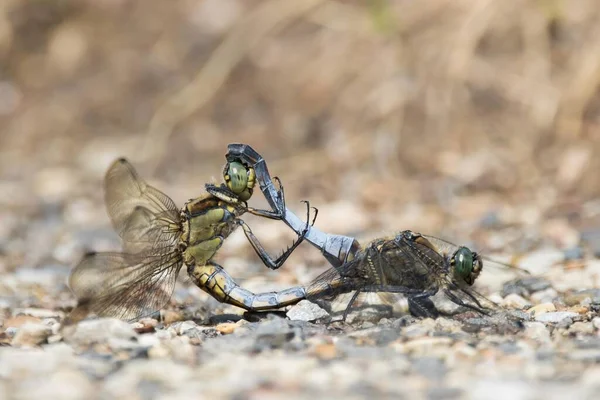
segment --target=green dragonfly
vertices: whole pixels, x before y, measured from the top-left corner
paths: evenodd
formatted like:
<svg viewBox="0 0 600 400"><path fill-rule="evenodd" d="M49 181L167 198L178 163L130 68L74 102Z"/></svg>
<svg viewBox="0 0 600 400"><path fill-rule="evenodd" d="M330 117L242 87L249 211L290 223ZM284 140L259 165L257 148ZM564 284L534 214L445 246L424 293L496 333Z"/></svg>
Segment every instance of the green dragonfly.
<svg viewBox="0 0 600 400"><path fill-rule="evenodd" d="M152 313L164 307L172 295L178 274L184 264L193 283L219 301L253 311L274 309L294 302L298 295L298 289L294 288L278 292L255 294L239 286L233 279L213 258L225 240L237 227L241 226L248 240L265 265L271 269L279 268L304 238L310 226L310 207L307 201L307 222L297 232L299 238L275 260L268 254L250 228L240 217L246 212L275 220L284 220L286 211L283 187L277 178L279 189L275 191L277 210L261 210L247 206L256 182L254 169L242 160L229 159L223 171L224 183L219 186L206 184L206 194L188 201L181 209L165 194L145 182L126 159L120 158L110 166L105 177L105 203L114 228L122 238L123 252L91 252L71 271L68 282L77 299L77 305L67 317L63 325L70 325L92 314L134 320ZM312 225L317 215L316 208Z"/></svg>

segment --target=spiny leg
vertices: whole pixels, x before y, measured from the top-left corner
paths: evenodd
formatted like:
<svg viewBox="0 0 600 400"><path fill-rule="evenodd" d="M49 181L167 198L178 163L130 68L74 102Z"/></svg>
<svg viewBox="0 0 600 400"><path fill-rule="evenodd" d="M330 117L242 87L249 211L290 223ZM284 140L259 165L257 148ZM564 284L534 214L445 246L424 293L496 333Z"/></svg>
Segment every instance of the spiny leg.
<svg viewBox="0 0 600 400"><path fill-rule="evenodd" d="M211 262L206 265L192 265L188 266L188 273L192 281L200 288L220 302L237 306L252 312L275 310L288 305L295 304L306 297L306 293L304 287L295 287L280 291L274 292L254 293L239 286L227 272L219 265L213 262Z"/></svg>
<svg viewBox="0 0 600 400"><path fill-rule="evenodd" d="M259 257L267 267L273 270L280 268L296 248L301 244L310 228L315 223L318 212L317 208L311 207L316 211L311 222L310 219L310 203L307 201L303 201L307 206L307 217L306 224L303 231L299 235L298 239L295 240L292 245L285 250L281 255L274 260L268 253L262 245L257 237L253 233L251 229L243 220L239 219L236 222L241 225L248 240Z"/></svg>
<svg viewBox="0 0 600 400"><path fill-rule="evenodd" d="M468 291L463 289L460 289L461 292L464 293L475 302L476 305L482 309L484 309L487 307L484 307L476 297Z"/></svg>
<svg viewBox="0 0 600 400"><path fill-rule="evenodd" d="M357 289L351 298L343 314L342 321L345 322L350 311L354 303L360 294L361 293L361 289Z"/></svg>
<svg viewBox="0 0 600 400"><path fill-rule="evenodd" d="M283 199L282 190L276 190L273 181L269 173L266 162L262 156L247 144L238 143L228 144L228 150L226 157L228 161L240 161L254 168L257 182L267 201L271 207L284 217L283 221L295 231L299 233L304 225L302 221L290 210L286 210L281 200ZM341 266L345 261L352 259L360 248L360 244L353 238L348 236L329 234L321 231L313 227L306 236L306 240L320 250L331 265L337 268Z"/></svg>
<svg viewBox="0 0 600 400"><path fill-rule="evenodd" d="M440 315L430 298L437 293L437 289L435 289L424 291L417 289L400 286L388 285L368 285L362 288L363 291L372 292L379 292L400 293L406 295L410 314L416 317L427 318L426 317L435 318Z"/></svg>
<svg viewBox="0 0 600 400"><path fill-rule="evenodd" d="M424 295L420 295L412 296L408 298L408 304L411 315L422 318L431 318L436 319L439 315L439 313L431 299L429 293Z"/></svg>
<svg viewBox="0 0 600 400"><path fill-rule="evenodd" d="M475 311L482 314L488 316L491 315L482 308L465 303L464 301L454 294L449 290L445 290L444 292L448 297L448 298L456 304Z"/></svg>
<svg viewBox="0 0 600 400"><path fill-rule="evenodd" d="M328 324L332 324L338 322L344 322L346 321L350 311L356 300L360 294L362 291L363 293L363 288L358 288L353 294L346 307L343 314L341 319L330 320ZM344 294L345 291L340 292ZM310 300L310 295L309 298Z"/></svg>
<svg viewBox="0 0 600 400"><path fill-rule="evenodd" d="M251 213L251 214L271 219L277 220L281 220L285 219L286 207L283 185L278 177L272 177L277 183L279 187L279 190L277 190L277 211L258 209L251 207L247 207L247 212Z"/></svg>
<svg viewBox="0 0 600 400"><path fill-rule="evenodd" d="M278 182L280 189L275 191L276 195L276 210L271 210L257 209L252 207L248 207L245 201L241 201L238 196L229 188L224 184L218 185L207 183L205 186L205 190L209 193L225 202L232 204L239 204L243 203L247 212L259 216L275 220L285 220L286 211L283 187L278 177L273 178Z"/></svg>

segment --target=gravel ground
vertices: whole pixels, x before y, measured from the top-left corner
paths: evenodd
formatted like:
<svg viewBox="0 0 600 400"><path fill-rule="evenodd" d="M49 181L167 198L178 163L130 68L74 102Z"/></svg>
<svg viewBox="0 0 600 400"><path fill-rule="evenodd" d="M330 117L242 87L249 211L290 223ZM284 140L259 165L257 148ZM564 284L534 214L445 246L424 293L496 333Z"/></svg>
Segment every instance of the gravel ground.
<svg viewBox="0 0 600 400"><path fill-rule="evenodd" d="M2 398L52 398L63 399L96 398L150 399L163 398L361 398L432 398L515 399L594 398L600 377L600 315L600 289L593 289L600 269L600 261L587 257L583 249L563 251L546 247L525 253L517 262L535 272L531 277L505 277L485 268L479 289L508 310L486 318L469 311L433 320L380 312L365 306L351 312L347 323L328 323L329 313L307 300L278 313L247 315L234 307L221 305L182 279L169 306L154 317L129 324L115 319L90 319L59 333L60 321L75 302L65 285L70 263L57 260L77 260L83 247L113 248L119 244L106 224L77 230L67 222L75 207L41 207L31 214L33 219L24 224L25 218L5 219L13 224L4 246L0 303L3 315L0 340L0 392ZM306 270L301 261L292 261L279 271L267 273L235 235L231 246L224 248L223 265L229 265L231 274L246 276L243 285L257 291L284 288L314 275L320 268ZM282 228L272 228L267 239L278 243L286 237ZM314 259L316 251L304 248L295 260ZM94 215L84 216L91 208L82 207L79 217L89 221ZM15 260L21 261L18 269L8 267Z"/></svg>

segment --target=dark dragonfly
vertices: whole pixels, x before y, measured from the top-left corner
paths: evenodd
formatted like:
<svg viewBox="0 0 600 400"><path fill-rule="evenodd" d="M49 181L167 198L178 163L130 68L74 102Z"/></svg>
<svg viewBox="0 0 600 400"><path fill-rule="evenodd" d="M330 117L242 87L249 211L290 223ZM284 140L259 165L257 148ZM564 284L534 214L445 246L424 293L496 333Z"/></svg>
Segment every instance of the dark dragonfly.
<svg viewBox="0 0 600 400"><path fill-rule="evenodd" d="M168 196L145 182L126 159L119 159L110 166L105 177L105 201L113 226L122 239L123 251L118 253L89 253L71 272L68 283L77 298L77 305L67 317L63 325L70 325L92 314L131 320L150 314L164 307L172 295L179 270L185 265L192 281L200 288L221 302L231 304L251 311L268 310L288 304L297 298L297 288L284 291L255 294L240 287L226 271L212 260L222 243L240 225L248 240L265 265L273 270L279 268L302 241L309 227L310 207L307 201L307 222L297 231L298 239L275 260L269 255L249 227L240 217L247 212L263 217L278 220L284 219L286 211L283 188L280 183L273 200L277 206L276 211L254 209L245 203L252 197L255 181L255 169L241 160L229 157L223 172L224 183L219 186L206 184L206 194L189 201L180 209Z"/></svg>
<svg viewBox="0 0 600 400"><path fill-rule="evenodd" d="M310 300L333 300L342 294L354 292L343 314L344 321L360 293L378 293L382 303L391 305L399 299L392 294L400 295L407 300L410 313L415 316L436 318L440 314L430 298L441 292L451 301L457 305L485 314L498 306L471 288L483 269L484 263L480 256L466 247L457 246L437 238L407 230L401 232L394 237L376 239L354 254L354 258L339 267L330 268L311 282L305 289L306 298Z"/></svg>
<svg viewBox="0 0 600 400"><path fill-rule="evenodd" d="M363 249L354 238L324 233L310 225L305 236L306 240L321 250L332 267L304 287L297 288L297 302L302 299L331 301L346 293L354 292L344 312L344 319L361 293L376 293L384 303L390 304L402 297L407 299L410 313L419 317L437 317L439 313L431 298L440 292L455 304L485 314L500 307L471 288L485 266L492 265L528 273L518 268L488 260L464 246L458 246L438 238L405 230L394 237L375 239ZM256 170L256 178L263 192L273 209L277 209L278 205L275 189L264 160L249 146L244 144L230 144L228 156L243 160ZM281 210L288 225L296 230L301 226L301 220L288 210Z"/></svg>

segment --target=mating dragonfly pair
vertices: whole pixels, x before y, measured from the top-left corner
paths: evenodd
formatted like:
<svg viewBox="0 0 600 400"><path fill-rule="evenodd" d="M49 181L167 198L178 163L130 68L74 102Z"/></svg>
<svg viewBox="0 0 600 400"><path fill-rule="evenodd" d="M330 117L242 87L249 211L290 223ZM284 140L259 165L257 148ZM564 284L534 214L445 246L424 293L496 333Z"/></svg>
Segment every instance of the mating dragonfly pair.
<svg viewBox="0 0 600 400"><path fill-rule="evenodd" d="M308 201L306 221L302 221L286 207L283 187L278 178L271 178L265 160L249 146L244 144L230 144L226 155L227 161L223 173L224 182L219 186L207 184L204 196L189 200L180 210L168 196L144 182L125 158L112 163L105 177L105 200L109 216L123 243L123 253L90 253L70 272L69 285L77 298L77 305L64 321L64 325L70 325L92 314L134 320L157 311L166 305L173 292L177 276L184 264L193 283L219 301L253 311L275 310L298 302L303 299L329 301L347 293L353 293L343 315L344 320L360 293L376 292L389 302L396 298L388 294L399 294L407 298L410 313L419 317L437 317L439 313L430 297L441 291L455 304L486 314L497 306L471 288L483 268L482 258L468 248L456 246L443 240L405 230L394 237L376 239L363 248L354 238L321 232L313 226L317 215L316 208L311 222ZM332 267L308 284L280 291L255 294L239 286L227 272L213 260L224 240L239 226L262 261L271 269L278 269L302 241L306 240L321 250ZM246 212L263 217L283 221L299 236L279 257L273 259L241 217ZM255 209L246 205L258 183L272 210Z"/></svg>

